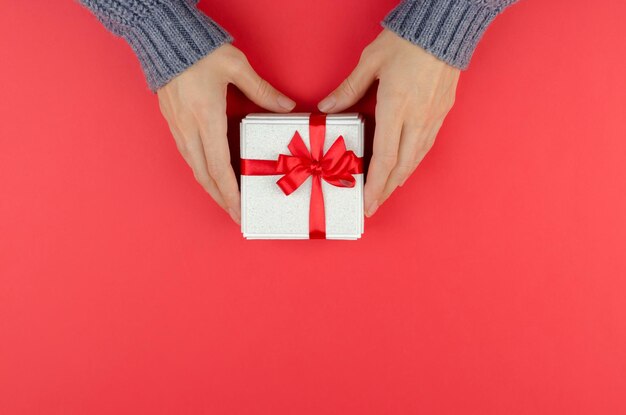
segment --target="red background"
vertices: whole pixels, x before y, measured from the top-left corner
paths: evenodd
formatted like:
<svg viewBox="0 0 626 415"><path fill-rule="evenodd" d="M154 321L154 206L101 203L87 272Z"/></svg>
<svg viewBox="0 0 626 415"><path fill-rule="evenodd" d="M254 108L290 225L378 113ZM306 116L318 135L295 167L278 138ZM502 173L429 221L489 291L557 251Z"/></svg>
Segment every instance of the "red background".
<svg viewBox="0 0 626 415"><path fill-rule="evenodd" d="M523 1L504 12L489 28L459 86L457 101L433 148L413 177L366 224L366 234L359 242L297 241L243 241L239 230L199 187L178 152L129 46L106 31L88 11L71 1L3 1L0 9L0 414L626 414L626 125L626 52L623 2L571 0ZM396 1L295 1L212 0L200 5L236 37L236 42L261 74L299 102L298 110L306 111L342 80L380 29L378 23ZM236 148L238 119L256 109L234 90L229 99L232 148ZM368 130L371 136L374 91L355 109L369 115Z"/></svg>

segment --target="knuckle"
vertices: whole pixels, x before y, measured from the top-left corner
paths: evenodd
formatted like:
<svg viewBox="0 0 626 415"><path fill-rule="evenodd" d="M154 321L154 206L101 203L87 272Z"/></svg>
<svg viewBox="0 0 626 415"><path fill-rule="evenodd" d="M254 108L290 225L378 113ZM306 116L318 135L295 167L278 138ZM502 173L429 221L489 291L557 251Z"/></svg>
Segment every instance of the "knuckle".
<svg viewBox="0 0 626 415"><path fill-rule="evenodd" d="M396 165L397 159L397 154L389 153L384 153L377 156L373 156L374 163L379 165L383 170L390 171Z"/></svg>
<svg viewBox="0 0 626 415"><path fill-rule="evenodd" d="M411 110L407 115L406 122L409 129L414 136L421 137L429 130L430 126L430 122L425 113L425 112L418 110Z"/></svg>
<svg viewBox="0 0 626 415"><path fill-rule="evenodd" d="M249 64L247 57L241 51L237 50L230 55L227 62L227 66L230 68L230 72L235 76L239 76L247 71Z"/></svg>
<svg viewBox="0 0 626 415"><path fill-rule="evenodd" d="M239 49L237 48L233 48L232 53L233 59L235 59L246 64L248 64L248 60L246 54Z"/></svg>
<svg viewBox="0 0 626 415"><path fill-rule="evenodd" d="M196 177L197 182L199 183L204 190L204 191L213 196L213 190L208 179L207 178L199 177L201 178Z"/></svg>
<svg viewBox="0 0 626 415"><path fill-rule="evenodd" d="M372 44L368 44L368 45L364 47L360 55L360 57L359 62L365 62L372 58L375 54L375 50Z"/></svg>
<svg viewBox="0 0 626 415"><path fill-rule="evenodd" d="M182 131L181 134L182 135L179 140L176 140L177 147L181 153L181 154L185 155L189 155L195 151L195 145L192 136L191 132Z"/></svg>
<svg viewBox="0 0 626 415"><path fill-rule="evenodd" d="M192 172L194 177L197 182L204 186L204 181L201 176L196 170L196 169L192 167Z"/></svg>
<svg viewBox="0 0 626 415"><path fill-rule="evenodd" d="M428 139L422 141L421 146L422 151L426 152L430 150L433 147L434 143L434 137L433 139Z"/></svg>
<svg viewBox="0 0 626 415"><path fill-rule="evenodd" d="M175 140L176 147L183 157L185 157L188 155L188 151L187 148L182 140Z"/></svg>
<svg viewBox="0 0 626 415"><path fill-rule="evenodd" d="M398 182L395 184L399 185L403 184L411 175L411 172L407 172L398 176Z"/></svg>
<svg viewBox="0 0 626 415"><path fill-rule="evenodd" d="M193 147L190 140L183 140L179 143L178 148L180 152L180 153L186 157L193 153Z"/></svg>
<svg viewBox="0 0 626 415"><path fill-rule="evenodd" d="M237 202L238 196L236 192L232 191L228 191L223 193L224 200L232 204Z"/></svg>
<svg viewBox="0 0 626 415"><path fill-rule="evenodd" d="M265 80L261 78L260 78L258 82L257 88L256 91L256 96L260 99L264 99L268 97L270 93L271 89L269 83Z"/></svg>
<svg viewBox="0 0 626 415"><path fill-rule="evenodd" d="M417 164L416 161L408 161L400 163L396 166L396 169L399 175L403 177L408 176Z"/></svg>
<svg viewBox="0 0 626 415"><path fill-rule="evenodd" d="M407 160L407 161L403 163L399 163L394 170L398 181L401 183L405 181L410 176L417 166L417 162Z"/></svg>
<svg viewBox="0 0 626 415"><path fill-rule="evenodd" d="M197 176L196 179L198 182L207 193L212 194L213 192L213 190L208 179L204 177L198 178Z"/></svg>
<svg viewBox="0 0 626 415"><path fill-rule="evenodd" d="M361 62L367 60L368 57L371 56L371 47L372 46L368 45L363 48L359 57L359 62Z"/></svg>
<svg viewBox="0 0 626 415"><path fill-rule="evenodd" d="M355 82L352 76L353 75L351 75L346 78L342 84L342 86L341 90L346 96L350 97L354 97L358 94L357 93Z"/></svg>
<svg viewBox="0 0 626 415"><path fill-rule="evenodd" d="M216 181L221 179L225 175L226 169L226 163L220 160L216 159L207 160L207 169L210 176Z"/></svg>
<svg viewBox="0 0 626 415"><path fill-rule="evenodd" d="M192 170L193 175L196 181L197 182L206 190L208 187L208 178L206 175L206 173L202 173L197 167L198 166L190 166Z"/></svg>
<svg viewBox="0 0 626 415"><path fill-rule="evenodd" d="M452 93L454 94L450 94L449 100L448 103L448 109L451 109L454 105L456 101L456 94Z"/></svg>
<svg viewBox="0 0 626 415"><path fill-rule="evenodd" d="M246 58L246 56L240 49L233 47L229 49L229 55L230 59L239 60L245 60Z"/></svg>

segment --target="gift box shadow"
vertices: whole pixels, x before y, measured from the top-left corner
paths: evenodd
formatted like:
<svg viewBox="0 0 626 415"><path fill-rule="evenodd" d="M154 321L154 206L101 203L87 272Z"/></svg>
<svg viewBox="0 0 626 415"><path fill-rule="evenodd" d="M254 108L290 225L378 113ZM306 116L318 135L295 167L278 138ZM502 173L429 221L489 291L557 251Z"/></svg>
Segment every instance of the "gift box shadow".
<svg viewBox="0 0 626 415"><path fill-rule="evenodd" d="M241 120L251 113L268 112L251 102L235 87L229 84L227 96L228 134L231 162L240 185L240 126ZM365 174L367 174L369 163L372 153L372 148L375 126L375 103L377 84L376 82L358 103L342 112L358 112L363 116L365 127L365 137L364 158ZM302 102L297 105L293 112L308 112L317 111L316 102ZM297 102L304 101L296 99Z"/></svg>

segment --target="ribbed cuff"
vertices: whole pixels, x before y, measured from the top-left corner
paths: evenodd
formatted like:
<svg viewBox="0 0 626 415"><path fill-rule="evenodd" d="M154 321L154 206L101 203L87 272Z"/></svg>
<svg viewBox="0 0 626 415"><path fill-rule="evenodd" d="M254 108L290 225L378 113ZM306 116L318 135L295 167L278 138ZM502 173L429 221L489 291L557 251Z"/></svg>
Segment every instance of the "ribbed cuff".
<svg viewBox="0 0 626 415"><path fill-rule="evenodd" d="M147 16L134 24L121 34L128 42L139 59L150 89L154 92L178 74L182 72L197 61L224 43L232 42L233 37L196 7L197 0L183 0L169 1L165 0L158 3Z"/></svg>
<svg viewBox="0 0 626 415"><path fill-rule="evenodd" d="M451 65L461 69L467 69L474 50L487 27L501 10L491 6L487 6L482 2L466 0L404 0L385 17L381 24L407 40L418 45L435 56Z"/></svg>

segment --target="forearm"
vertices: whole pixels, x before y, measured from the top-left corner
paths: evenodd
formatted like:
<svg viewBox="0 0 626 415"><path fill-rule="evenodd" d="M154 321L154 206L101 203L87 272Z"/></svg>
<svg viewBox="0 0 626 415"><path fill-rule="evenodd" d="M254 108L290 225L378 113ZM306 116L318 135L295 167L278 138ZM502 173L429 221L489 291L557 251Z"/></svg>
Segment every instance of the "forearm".
<svg viewBox="0 0 626 415"><path fill-rule="evenodd" d="M132 48L140 62L150 89L154 91L164 85L175 76L224 43L231 42L233 37L196 7L197 0L78 0L91 10L104 25L113 33L124 38Z"/></svg>
<svg viewBox="0 0 626 415"><path fill-rule="evenodd" d="M516 0L404 0L385 17L381 25L387 28L453 66L464 70L468 66L472 55L485 30L495 17Z"/></svg>

